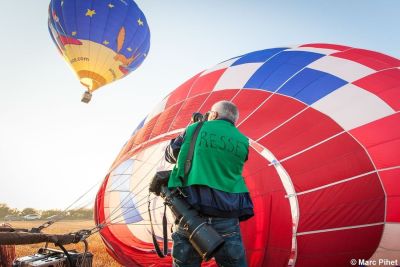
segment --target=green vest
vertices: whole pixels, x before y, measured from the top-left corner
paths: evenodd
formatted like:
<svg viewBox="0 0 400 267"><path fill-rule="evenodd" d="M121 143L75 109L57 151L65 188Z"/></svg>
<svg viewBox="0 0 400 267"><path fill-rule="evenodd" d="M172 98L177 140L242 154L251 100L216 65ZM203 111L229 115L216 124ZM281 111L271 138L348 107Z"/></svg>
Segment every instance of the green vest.
<svg viewBox="0 0 400 267"><path fill-rule="evenodd" d="M169 180L168 187L181 187L193 185L205 185L225 192L234 193L238 193L249 192L242 176L243 165L247 158L249 143L248 138L241 133L234 125L227 121L223 120L212 120L204 123L197 137L191 169L187 179L184 178L184 167L193 134L196 127L197 123L191 125L187 128L185 137L178 158L177 163L172 172Z"/></svg>

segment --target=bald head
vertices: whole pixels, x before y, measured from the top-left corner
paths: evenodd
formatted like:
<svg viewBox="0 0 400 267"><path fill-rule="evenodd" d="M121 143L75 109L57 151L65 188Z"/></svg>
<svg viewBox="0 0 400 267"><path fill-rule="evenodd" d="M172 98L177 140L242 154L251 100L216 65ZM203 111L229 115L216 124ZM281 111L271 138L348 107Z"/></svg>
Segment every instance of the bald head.
<svg viewBox="0 0 400 267"><path fill-rule="evenodd" d="M211 111L214 111L218 113L218 118L223 119L227 119L235 123L236 123L239 117L239 113L238 109L235 104L229 101L225 100L217 102L213 105Z"/></svg>

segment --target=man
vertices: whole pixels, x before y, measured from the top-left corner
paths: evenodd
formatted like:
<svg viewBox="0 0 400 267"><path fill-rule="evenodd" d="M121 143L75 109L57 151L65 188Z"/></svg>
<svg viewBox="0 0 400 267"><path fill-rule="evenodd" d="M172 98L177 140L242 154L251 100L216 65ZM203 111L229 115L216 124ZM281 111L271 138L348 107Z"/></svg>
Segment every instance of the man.
<svg viewBox="0 0 400 267"><path fill-rule="evenodd" d="M238 267L247 266L245 252L240 233L239 221L245 220L253 216L253 205L246 185L242 176L243 166L248 157L249 140L235 126L239 116L238 108L230 101L221 101L214 104L208 116L208 121L204 122L199 132L195 146L191 169L186 178L184 174L184 166L194 131L198 123L191 124L183 134L172 140L166 151L166 160L172 163L176 163L169 180L168 187L173 188L179 187L182 193L186 196L185 200L200 213L205 219L224 239L225 243L214 255L216 262L221 266L228 267L233 266ZM172 238L174 242L172 254L175 267L185 267L200 266L202 259L194 249L188 239L188 232L177 223Z"/></svg>

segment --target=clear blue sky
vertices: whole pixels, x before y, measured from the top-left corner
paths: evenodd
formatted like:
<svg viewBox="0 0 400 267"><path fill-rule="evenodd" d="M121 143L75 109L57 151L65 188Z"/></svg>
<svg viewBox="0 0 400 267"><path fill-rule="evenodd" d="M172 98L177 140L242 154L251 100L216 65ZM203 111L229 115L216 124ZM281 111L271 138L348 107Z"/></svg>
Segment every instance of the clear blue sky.
<svg viewBox="0 0 400 267"><path fill-rule="evenodd" d="M188 78L202 70L226 59L255 50L273 47L315 42L336 43L379 51L400 58L400 0L347 0L323 1L317 0L287 1L223 0L183 1L141 0L137 2L147 17L152 36L149 56L139 69L126 78L96 92L91 103L87 106L79 101L84 90L70 69L57 52L47 32L47 19L48 1L19 0L2 2L0 56L0 201L17 208L31 207L43 209L52 208L64 208L91 186L102 179L121 148L142 118L167 94Z"/></svg>

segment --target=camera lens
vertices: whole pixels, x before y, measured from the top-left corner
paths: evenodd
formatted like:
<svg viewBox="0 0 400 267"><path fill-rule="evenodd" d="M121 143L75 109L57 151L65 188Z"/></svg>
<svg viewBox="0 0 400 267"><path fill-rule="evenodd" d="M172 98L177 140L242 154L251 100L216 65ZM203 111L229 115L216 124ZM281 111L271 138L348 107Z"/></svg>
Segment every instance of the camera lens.
<svg viewBox="0 0 400 267"><path fill-rule="evenodd" d="M196 112L192 114L192 121L194 122L198 122L203 120L203 115L201 113L197 112Z"/></svg>

